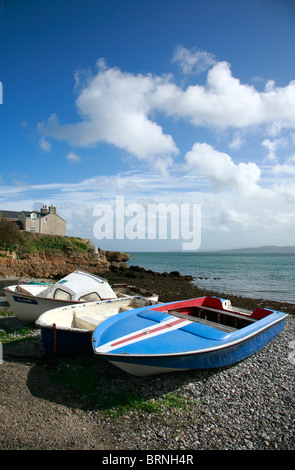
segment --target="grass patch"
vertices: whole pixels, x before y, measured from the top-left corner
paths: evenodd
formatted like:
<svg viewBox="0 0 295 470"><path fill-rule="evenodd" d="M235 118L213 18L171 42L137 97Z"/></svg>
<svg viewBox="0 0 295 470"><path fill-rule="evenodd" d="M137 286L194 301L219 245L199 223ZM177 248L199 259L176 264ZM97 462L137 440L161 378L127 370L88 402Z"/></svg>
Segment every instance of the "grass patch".
<svg viewBox="0 0 295 470"><path fill-rule="evenodd" d="M15 342L16 340L20 340L29 339L32 337L36 336L36 329L29 325L25 325L21 322L20 322L14 317L12 317L10 312L0 312L0 342L4 344L5 343Z"/></svg>
<svg viewBox="0 0 295 470"><path fill-rule="evenodd" d="M8 311L0 311L0 319L4 317L11 317L13 315L11 311L7 310Z"/></svg>
<svg viewBox="0 0 295 470"><path fill-rule="evenodd" d="M0 328L0 341L3 343L8 343L13 341L18 340L29 338L33 336L36 336L32 333L31 329L25 327L17 330L15 330L8 328Z"/></svg>
<svg viewBox="0 0 295 470"><path fill-rule="evenodd" d="M102 387L100 381L99 373L97 369L97 359L91 356L82 356L73 358L69 357L65 359L59 359L56 367L53 372L52 377L53 382L60 385L65 386L81 398L85 400L85 405L89 404L94 405L100 409L105 410L115 407L125 406L133 402L135 398L132 393L125 391L120 391L116 392L112 390L107 390Z"/></svg>
<svg viewBox="0 0 295 470"><path fill-rule="evenodd" d="M184 396L186 395L169 393L164 396L165 397L153 398L146 400L139 397L133 396L128 404L124 404L120 403L115 407L110 410L111 416L116 417L127 412L129 410L133 410L142 413L162 415L160 414L166 414L168 410L171 411L181 410L183 412L189 412L189 400Z"/></svg>
<svg viewBox="0 0 295 470"><path fill-rule="evenodd" d="M105 377L101 381L97 367L97 358L90 356L84 356L82 357L60 359L56 367L52 373L52 379L54 383L64 386L73 392L83 402L85 407L90 405L103 411L114 419L131 410L141 413L149 413L160 414L178 409L188 413L193 399L188 399L185 395L173 393L169 393L163 397L147 399L143 399L138 393L133 392L131 387L125 390L117 390L107 387Z"/></svg>
<svg viewBox="0 0 295 470"><path fill-rule="evenodd" d="M74 237L45 235L41 235L33 234L29 232L24 232L23 234L24 240L22 245L17 252L21 253L27 253L38 252L42 251L46 253L55 252L60 252L65 253L66 249L70 248L74 251L83 252L88 253L88 248L87 244L81 241L78 237Z"/></svg>
<svg viewBox="0 0 295 470"><path fill-rule="evenodd" d="M20 230L14 222L2 217L0 213L0 250L11 251L15 251L18 257L28 253L41 252L48 253L59 252L64 254L69 247L72 250L84 253L88 253L89 250L87 244L78 237L72 237L52 235L33 233Z"/></svg>

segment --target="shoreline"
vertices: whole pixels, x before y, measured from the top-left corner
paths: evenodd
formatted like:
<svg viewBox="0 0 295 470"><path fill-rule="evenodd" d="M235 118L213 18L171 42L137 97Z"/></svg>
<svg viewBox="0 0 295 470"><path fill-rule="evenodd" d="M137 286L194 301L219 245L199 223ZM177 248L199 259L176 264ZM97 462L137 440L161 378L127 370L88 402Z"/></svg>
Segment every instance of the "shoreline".
<svg viewBox="0 0 295 470"><path fill-rule="evenodd" d="M101 273L101 276L108 280L110 284L122 282L142 288L159 295L159 302L163 303L177 301L206 296L225 298L231 300L232 305L250 310L258 307L263 307L285 312L291 315L295 315L295 303L283 301L274 301L265 299L240 296L201 288L194 284L195 280L191 275L182 275L177 271L173 271L169 273L165 272L164 273L152 271L139 266L131 266L124 269L116 270L112 270ZM3 290L4 286L31 281L50 282L57 282L58 279L44 279L29 277L0 277L0 296L5 297ZM0 302L0 308L3 308L3 302Z"/></svg>
<svg viewBox="0 0 295 470"><path fill-rule="evenodd" d="M156 272L137 266L131 266L124 270L117 272L110 272L106 277L110 282L123 282L135 285L156 293L159 295L159 301L164 302L176 301L205 296L211 296L229 299L233 305L248 309L254 309L258 306L267 307L284 312L295 315L295 304L283 301L274 301L265 299L240 296L204 289L194 284L194 277L187 275L180 275L176 270L169 273L162 273Z"/></svg>

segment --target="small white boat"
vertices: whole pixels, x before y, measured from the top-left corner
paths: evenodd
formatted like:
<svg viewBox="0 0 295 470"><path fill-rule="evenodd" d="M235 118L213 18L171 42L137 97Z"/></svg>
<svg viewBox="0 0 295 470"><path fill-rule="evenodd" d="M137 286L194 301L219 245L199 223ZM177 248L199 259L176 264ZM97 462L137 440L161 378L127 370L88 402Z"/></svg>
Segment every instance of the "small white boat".
<svg viewBox="0 0 295 470"><path fill-rule="evenodd" d="M70 305L50 310L42 314L38 319L35 324L41 331L43 345L45 352L48 356L59 355L70 355L91 352L92 348L91 336L96 327L103 321L121 312L128 311L133 309L155 304L155 302L139 296L125 297L102 301Z"/></svg>
<svg viewBox="0 0 295 470"><path fill-rule="evenodd" d="M68 305L93 301L99 301L107 299L116 299L117 295L111 287L107 280L96 275L79 270L76 270L56 283L51 285L41 284L25 284L8 286L3 289L8 300L9 304L17 318L24 321L35 322L41 314L48 310Z"/></svg>

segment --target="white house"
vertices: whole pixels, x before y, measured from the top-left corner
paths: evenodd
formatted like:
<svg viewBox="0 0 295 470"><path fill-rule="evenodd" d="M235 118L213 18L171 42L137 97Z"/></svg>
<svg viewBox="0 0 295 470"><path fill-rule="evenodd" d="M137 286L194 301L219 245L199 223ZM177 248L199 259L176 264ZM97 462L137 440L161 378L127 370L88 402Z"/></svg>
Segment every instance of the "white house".
<svg viewBox="0 0 295 470"><path fill-rule="evenodd" d="M8 211L4 210L0 211L0 215L1 215L7 219L14 221L20 228L22 230L30 232L41 233L45 234L65 236L66 230L66 221L59 216L56 212L56 207L51 205L47 209L47 206L43 206L40 211L19 211L21 212L13 211Z"/></svg>

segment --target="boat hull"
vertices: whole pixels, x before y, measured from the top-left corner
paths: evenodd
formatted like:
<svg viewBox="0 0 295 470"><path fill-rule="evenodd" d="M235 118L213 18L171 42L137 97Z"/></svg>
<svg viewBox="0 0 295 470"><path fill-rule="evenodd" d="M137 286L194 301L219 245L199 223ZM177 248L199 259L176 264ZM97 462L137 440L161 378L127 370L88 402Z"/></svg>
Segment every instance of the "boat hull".
<svg viewBox="0 0 295 470"><path fill-rule="evenodd" d="M119 368L132 375L139 376L146 376L162 374L170 372L182 371L194 369L209 369L227 366L243 361L263 348L277 336L283 329L284 319L276 324L256 334L253 338L249 338L235 344L226 346L222 348L209 351L191 353L180 355L133 357L127 357L117 356L113 358L109 357L107 359Z"/></svg>
<svg viewBox="0 0 295 470"><path fill-rule="evenodd" d="M121 311L130 311L141 305L150 305L154 302L138 296L113 299L96 302L79 303L75 305L69 305L47 311L39 317L35 324L41 330L41 334L44 351L47 356L57 356L85 354L92 351L92 345L91 336L96 326L105 320L116 315Z"/></svg>
<svg viewBox="0 0 295 470"><path fill-rule="evenodd" d="M108 319L95 329L92 339L93 349L96 354L132 375L143 376L194 369L207 369L226 366L239 362L254 354L268 344L282 331L287 314L268 309L258 308L252 312L232 307L229 300L207 297L189 300L152 307L146 307L134 312L119 314L116 318Z"/></svg>
<svg viewBox="0 0 295 470"><path fill-rule="evenodd" d="M91 337L92 331L84 330L86 331L80 331L61 329L56 329L52 326L53 327L41 328L41 335L44 351L47 357L81 355L91 353Z"/></svg>
<svg viewBox="0 0 295 470"><path fill-rule="evenodd" d="M35 322L40 316L40 315L49 310L71 304L79 303L80 302L58 300L38 297L34 297L26 294L18 293L11 291L7 288L8 289L4 289L8 302L16 317L20 320L28 322Z"/></svg>

